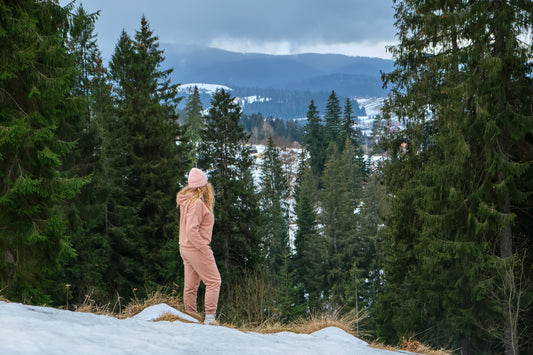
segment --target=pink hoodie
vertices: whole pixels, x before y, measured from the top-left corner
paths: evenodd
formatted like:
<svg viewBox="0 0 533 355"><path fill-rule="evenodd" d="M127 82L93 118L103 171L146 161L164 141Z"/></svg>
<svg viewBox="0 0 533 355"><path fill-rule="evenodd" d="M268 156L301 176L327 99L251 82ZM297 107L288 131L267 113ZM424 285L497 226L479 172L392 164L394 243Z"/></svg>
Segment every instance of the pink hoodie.
<svg viewBox="0 0 533 355"><path fill-rule="evenodd" d="M204 254L209 255L211 251L209 246L212 238L212 231L214 223L214 216L209 210L203 201L199 199L193 201L189 201L192 195L186 194L178 197L178 203L180 207L180 217L179 240L180 247L193 247L199 250Z"/></svg>

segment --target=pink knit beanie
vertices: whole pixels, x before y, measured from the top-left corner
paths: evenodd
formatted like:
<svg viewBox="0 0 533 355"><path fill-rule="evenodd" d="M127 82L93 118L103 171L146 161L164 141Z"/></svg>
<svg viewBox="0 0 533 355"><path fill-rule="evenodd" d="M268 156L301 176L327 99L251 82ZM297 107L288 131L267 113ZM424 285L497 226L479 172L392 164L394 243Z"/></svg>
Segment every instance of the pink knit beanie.
<svg viewBox="0 0 533 355"><path fill-rule="evenodd" d="M206 174L201 170L197 168L192 168L189 173L188 178L188 185L193 188L201 187L207 184L208 180Z"/></svg>

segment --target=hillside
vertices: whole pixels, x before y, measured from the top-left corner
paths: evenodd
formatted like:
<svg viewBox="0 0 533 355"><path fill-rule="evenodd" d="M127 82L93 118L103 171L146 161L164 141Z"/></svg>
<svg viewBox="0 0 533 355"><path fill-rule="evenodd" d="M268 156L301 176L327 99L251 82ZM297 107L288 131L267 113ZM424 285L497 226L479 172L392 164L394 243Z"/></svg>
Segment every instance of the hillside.
<svg viewBox="0 0 533 355"><path fill-rule="evenodd" d="M382 89L381 72L390 72L393 68L393 61L379 58L356 57L334 54L314 54L272 55L253 53L239 53L204 47L179 45L165 45L165 64L174 68L172 80L179 83L197 82L222 84L232 87L284 89L317 92L330 92L334 90L340 95L351 97L384 97L387 93Z"/></svg>

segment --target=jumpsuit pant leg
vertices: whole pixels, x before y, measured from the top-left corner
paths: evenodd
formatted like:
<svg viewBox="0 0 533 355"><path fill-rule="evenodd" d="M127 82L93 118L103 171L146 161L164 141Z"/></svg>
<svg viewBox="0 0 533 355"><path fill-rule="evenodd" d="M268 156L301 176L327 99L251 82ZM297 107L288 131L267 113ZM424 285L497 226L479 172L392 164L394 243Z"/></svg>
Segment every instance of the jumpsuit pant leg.
<svg viewBox="0 0 533 355"><path fill-rule="evenodd" d="M199 284L199 280L203 281L206 287L205 300L205 314L216 314L217 307L220 290L221 280L219 272L211 248L208 253L203 254L200 250L193 248L180 248L180 252L184 261L185 273L184 300L186 310L189 309L196 311L196 303L197 291ZM194 307L190 304L194 301Z"/></svg>
<svg viewBox="0 0 533 355"><path fill-rule="evenodd" d="M187 259L182 256L184 265L184 283L183 300L186 312L192 314L197 313L197 293L200 282L200 278L198 274L194 269Z"/></svg>

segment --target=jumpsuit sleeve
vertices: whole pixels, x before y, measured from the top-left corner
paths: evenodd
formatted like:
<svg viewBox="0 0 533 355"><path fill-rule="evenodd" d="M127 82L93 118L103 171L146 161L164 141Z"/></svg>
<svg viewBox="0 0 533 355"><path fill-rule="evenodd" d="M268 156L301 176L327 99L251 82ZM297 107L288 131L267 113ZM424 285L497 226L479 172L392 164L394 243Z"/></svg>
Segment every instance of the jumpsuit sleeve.
<svg viewBox="0 0 533 355"><path fill-rule="evenodd" d="M208 254L210 251L209 242L201 236L200 229L201 221L202 223L203 213L202 205L201 201L197 200L192 203L189 207L187 213L187 237L189 241L194 247L198 249L204 254Z"/></svg>

